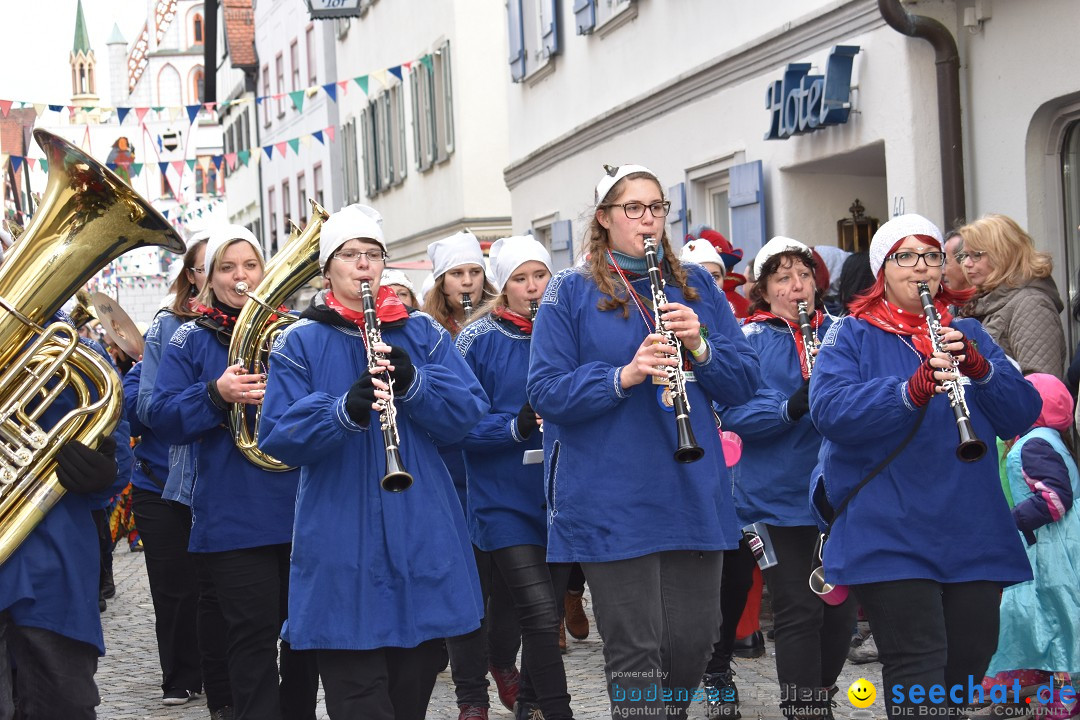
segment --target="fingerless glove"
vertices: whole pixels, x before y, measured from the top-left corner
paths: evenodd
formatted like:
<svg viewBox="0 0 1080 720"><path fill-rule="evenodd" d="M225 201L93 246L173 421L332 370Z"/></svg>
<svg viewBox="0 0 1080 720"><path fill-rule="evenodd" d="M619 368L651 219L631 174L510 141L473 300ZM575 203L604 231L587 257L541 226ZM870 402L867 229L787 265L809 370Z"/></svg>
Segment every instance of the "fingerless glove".
<svg viewBox="0 0 1080 720"><path fill-rule="evenodd" d="M920 408L928 404L933 397L937 383L934 378L934 368L930 366L928 361L924 361L910 378L907 387L908 393L914 405Z"/></svg>

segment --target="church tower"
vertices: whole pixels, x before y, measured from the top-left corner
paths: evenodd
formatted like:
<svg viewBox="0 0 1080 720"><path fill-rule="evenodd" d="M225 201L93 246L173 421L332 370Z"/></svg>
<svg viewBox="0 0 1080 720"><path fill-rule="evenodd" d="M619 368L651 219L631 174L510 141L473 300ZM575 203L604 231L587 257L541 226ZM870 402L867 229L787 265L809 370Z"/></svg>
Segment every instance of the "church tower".
<svg viewBox="0 0 1080 720"><path fill-rule="evenodd" d="M78 1L77 12L73 47L70 54L70 62L72 70L72 92L71 105L78 107L96 107L99 103L99 99L96 93L96 59L93 51L90 46L81 0Z"/></svg>

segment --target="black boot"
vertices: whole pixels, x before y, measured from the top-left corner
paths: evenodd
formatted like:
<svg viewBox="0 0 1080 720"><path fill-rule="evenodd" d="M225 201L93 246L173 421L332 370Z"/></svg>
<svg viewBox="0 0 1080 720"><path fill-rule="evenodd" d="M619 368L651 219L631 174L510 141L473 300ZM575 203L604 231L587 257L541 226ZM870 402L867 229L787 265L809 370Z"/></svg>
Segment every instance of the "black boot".
<svg viewBox="0 0 1080 720"><path fill-rule="evenodd" d="M710 719L735 720L741 719L738 690L733 678L735 674L729 663L723 672L707 673L703 676L702 683L705 695L706 717Z"/></svg>
<svg viewBox="0 0 1080 720"><path fill-rule="evenodd" d="M765 645L764 638L760 630L758 630L745 638L737 639L733 646L733 653L735 657L751 659L761 657L765 654Z"/></svg>

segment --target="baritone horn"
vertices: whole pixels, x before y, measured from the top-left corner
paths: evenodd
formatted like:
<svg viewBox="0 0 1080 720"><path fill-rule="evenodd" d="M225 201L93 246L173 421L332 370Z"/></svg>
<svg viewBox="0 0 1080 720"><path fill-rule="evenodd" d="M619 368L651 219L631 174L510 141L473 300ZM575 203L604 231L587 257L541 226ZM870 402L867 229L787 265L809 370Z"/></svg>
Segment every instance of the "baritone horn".
<svg viewBox="0 0 1080 720"><path fill-rule="evenodd" d="M182 239L159 212L102 164L58 136L38 128L33 135L45 153L49 168L47 186L34 216L0 267L0 406L0 564L6 561L65 493L56 476L56 454L63 444L73 439L95 449L102 437L112 432L124 411L119 378L105 359L80 344L76 330L67 323L50 321L66 300L109 263L132 249L157 245L180 255L185 249ZM56 408L66 407L72 393L77 403L50 428L40 425L41 416L56 402Z"/></svg>

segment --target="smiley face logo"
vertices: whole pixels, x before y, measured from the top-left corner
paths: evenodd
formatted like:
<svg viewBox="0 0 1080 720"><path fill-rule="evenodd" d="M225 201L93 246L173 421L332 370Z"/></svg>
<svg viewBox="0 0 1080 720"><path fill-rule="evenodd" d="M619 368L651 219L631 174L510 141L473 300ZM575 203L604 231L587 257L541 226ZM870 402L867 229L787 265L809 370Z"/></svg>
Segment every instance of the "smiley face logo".
<svg viewBox="0 0 1080 720"><path fill-rule="evenodd" d="M860 678L852 683L847 692L848 698L852 705L857 708L866 708L873 704L876 697L876 690L875 686L864 678Z"/></svg>

